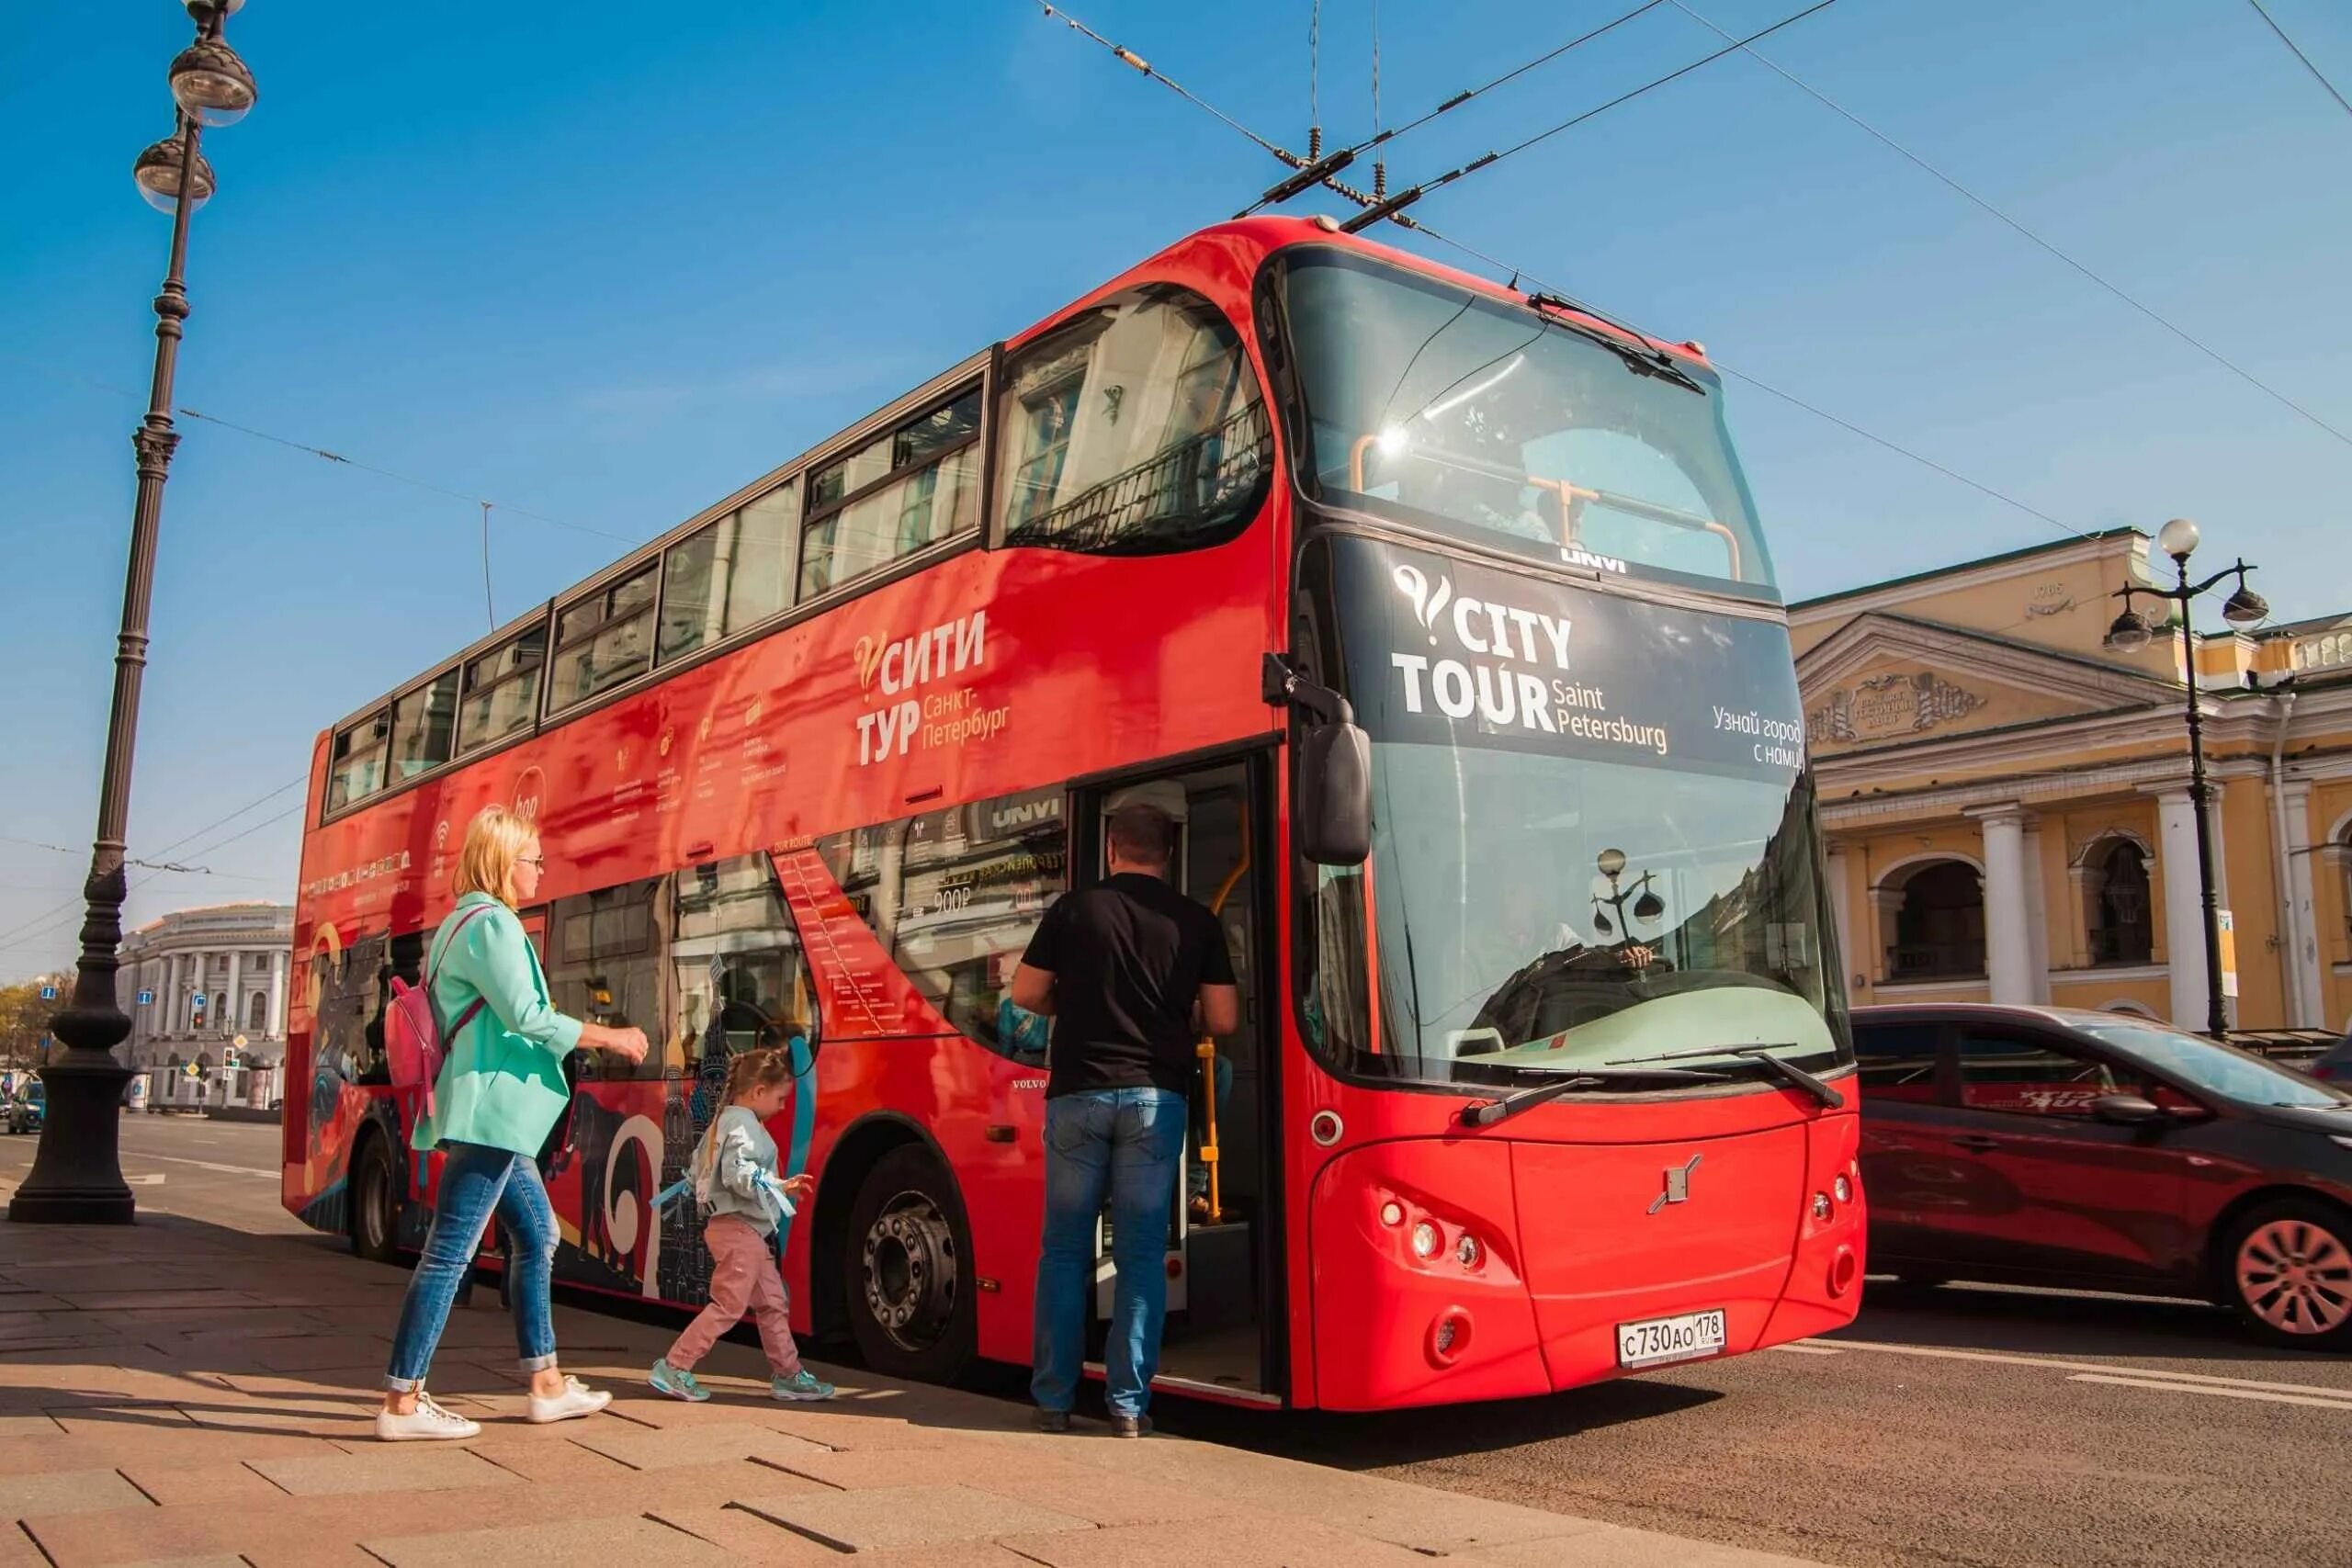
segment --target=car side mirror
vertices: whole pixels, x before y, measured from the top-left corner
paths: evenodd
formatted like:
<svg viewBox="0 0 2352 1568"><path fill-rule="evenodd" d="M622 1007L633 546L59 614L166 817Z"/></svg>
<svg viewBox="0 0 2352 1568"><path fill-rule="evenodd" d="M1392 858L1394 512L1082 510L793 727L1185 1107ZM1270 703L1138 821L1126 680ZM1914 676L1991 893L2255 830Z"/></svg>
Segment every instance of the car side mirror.
<svg viewBox="0 0 2352 1568"><path fill-rule="evenodd" d="M1371 814L1370 744L1368 735L1353 722L1351 706L1340 694L1304 680L1280 655L1265 656L1263 677L1265 701L1300 709L1311 717L1295 746L1293 784L1294 831L1297 851L1312 863L1335 866L1360 866L1370 854Z"/></svg>
<svg viewBox="0 0 2352 1568"><path fill-rule="evenodd" d="M2091 1109L2096 1119L2110 1123L2123 1125L2141 1124L2164 1119L2165 1113L2153 1101L2138 1094L2115 1093L2101 1096L2093 1101Z"/></svg>

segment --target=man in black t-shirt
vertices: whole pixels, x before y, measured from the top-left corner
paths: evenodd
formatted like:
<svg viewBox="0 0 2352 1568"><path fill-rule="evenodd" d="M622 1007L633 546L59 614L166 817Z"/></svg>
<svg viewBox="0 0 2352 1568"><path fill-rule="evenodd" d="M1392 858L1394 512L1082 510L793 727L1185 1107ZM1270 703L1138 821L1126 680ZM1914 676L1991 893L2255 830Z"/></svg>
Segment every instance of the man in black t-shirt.
<svg viewBox="0 0 2352 1568"><path fill-rule="evenodd" d="M1239 1026L1238 995L1222 930L1213 914L1172 888L1166 880L1182 791L1147 795L1148 787L1115 798L1108 827L1110 876L1094 886L1067 895L1048 908L1013 977L1012 1001L1052 1020L1046 1113L1046 1191L1035 1303L1033 1389L1042 1427L1066 1430L1083 1357L1096 1217L1110 1203L1116 1283L1106 1359L1106 1397L1116 1436L1143 1437L1166 1309L1164 1256L1200 1032L1229 1034Z"/></svg>

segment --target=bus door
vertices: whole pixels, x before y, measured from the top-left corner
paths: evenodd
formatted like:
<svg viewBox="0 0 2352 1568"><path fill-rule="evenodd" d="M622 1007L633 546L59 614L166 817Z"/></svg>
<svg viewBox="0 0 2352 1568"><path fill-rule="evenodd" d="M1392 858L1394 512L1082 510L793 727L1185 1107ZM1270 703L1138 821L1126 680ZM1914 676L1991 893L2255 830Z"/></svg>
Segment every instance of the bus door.
<svg viewBox="0 0 2352 1568"><path fill-rule="evenodd" d="M1272 1164L1262 1129L1278 1076L1264 1053L1259 990L1274 965L1261 909L1261 830L1268 822L1271 766L1253 757L1170 773L1125 776L1080 792L1074 820L1091 829L1074 836L1080 886L1098 880L1107 872L1109 811L1130 797L1179 811L1169 877L1177 889L1217 913L1241 995L1241 1027L1197 1056L1168 1245L1169 1313L1160 1380L1204 1393L1253 1395L1273 1389L1263 1332L1275 1318L1262 1299L1266 1281L1280 1271L1261 1267L1265 1226L1274 1219ZM1095 1316L1107 1323L1115 1277L1107 1213L1097 1224Z"/></svg>

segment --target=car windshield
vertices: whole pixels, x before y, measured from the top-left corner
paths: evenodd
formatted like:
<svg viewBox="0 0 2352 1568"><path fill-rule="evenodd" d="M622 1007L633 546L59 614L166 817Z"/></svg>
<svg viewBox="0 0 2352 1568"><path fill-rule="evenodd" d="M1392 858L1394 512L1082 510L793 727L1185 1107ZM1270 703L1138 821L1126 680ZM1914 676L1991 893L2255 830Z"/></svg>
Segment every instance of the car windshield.
<svg viewBox="0 0 2352 1568"><path fill-rule="evenodd" d="M1314 496L1479 546L1616 574L1671 579L1769 600L1773 571L1722 419L1722 398L1712 371L1641 350L1624 353L1542 310L1325 246L1283 252L1276 276L1299 366L1306 450L1298 466Z"/></svg>
<svg viewBox="0 0 2352 1568"><path fill-rule="evenodd" d="M1818 1069L1851 1059L1817 865L1816 829L1786 631L1777 622L1669 609L1619 595L1510 576L1366 538L1321 540L1310 553L1309 592L1332 594L1348 692L1373 741L1374 848L1369 870L1323 868L1314 910L1311 1033L1357 1072L1431 1081L1506 1082L1527 1073L1656 1063L1752 1075L1733 1053L1759 1047Z"/></svg>
<svg viewBox="0 0 2352 1568"><path fill-rule="evenodd" d="M2092 1038L2127 1052L2144 1063L2212 1094L2244 1103L2319 1109L2352 1109L2352 1093L2311 1079L2255 1055L2155 1023L2101 1021L2078 1026Z"/></svg>

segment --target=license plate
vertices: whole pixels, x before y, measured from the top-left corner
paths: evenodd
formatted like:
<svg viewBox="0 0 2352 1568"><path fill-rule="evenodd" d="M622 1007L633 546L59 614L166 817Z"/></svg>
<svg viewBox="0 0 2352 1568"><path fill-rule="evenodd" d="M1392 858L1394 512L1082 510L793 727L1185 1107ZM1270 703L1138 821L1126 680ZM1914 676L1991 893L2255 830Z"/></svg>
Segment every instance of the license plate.
<svg viewBox="0 0 2352 1568"><path fill-rule="evenodd" d="M1657 1319L1618 1325L1619 1366L1625 1368L1651 1366L1720 1354L1726 1347L1725 1314L1721 1308Z"/></svg>

